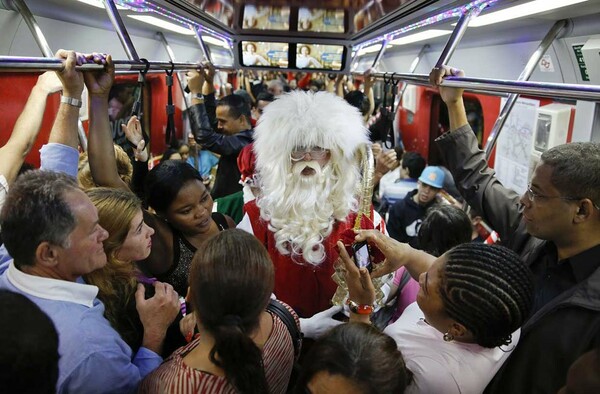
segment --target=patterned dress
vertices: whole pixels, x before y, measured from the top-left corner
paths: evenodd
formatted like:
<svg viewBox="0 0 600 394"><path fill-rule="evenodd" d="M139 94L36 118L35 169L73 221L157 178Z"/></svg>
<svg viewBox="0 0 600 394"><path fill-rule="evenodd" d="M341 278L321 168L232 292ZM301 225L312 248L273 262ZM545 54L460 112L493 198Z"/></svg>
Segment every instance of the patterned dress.
<svg viewBox="0 0 600 394"><path fill-rule="evenodd" d="M238 392L230 385L224 376L218 376L187 366L182 359L201 342L202 338L198 338L189 344L177 350L158 368L143 380L139 389L139 393L184 394L200 393L211 394L234 394ZM290 334L284 323L272 313L273 323L273 329L262 350L265 373L270 393L277 394L286 392L294 361L294 348ZM293 315L299 327L299 322L297 316L290 307L284 304Z"/></svg>

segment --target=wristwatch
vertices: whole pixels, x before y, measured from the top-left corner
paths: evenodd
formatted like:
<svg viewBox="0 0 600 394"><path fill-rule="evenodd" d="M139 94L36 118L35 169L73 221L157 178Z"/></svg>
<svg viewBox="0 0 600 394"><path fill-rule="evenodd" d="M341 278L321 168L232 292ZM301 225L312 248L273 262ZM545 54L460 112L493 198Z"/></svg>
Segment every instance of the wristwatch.
<svg viewBox="0 0 600 394"><path fill-rule="evenodd" d="M204 101L204 97L201 93L197 93L192 95L192 99L201 100L199 101Z"/></svg>
<svg viewBox="0 0 600 394"><path fill-rule="evenodd" d="M363 315L369 315L374 312L373 311L374 309L373 305L363 304L358 304L355 302L348 299L347 301L347 305L348 305L351 312L356 314Z"/></svg>
<svg viewBox="0 0 600 394"><path fill-rule="evenodd" d="M79 108L81 108L83 103L82 100L70 97L64 96L61 95L61 97L60 102L63 103Z"/></svg>

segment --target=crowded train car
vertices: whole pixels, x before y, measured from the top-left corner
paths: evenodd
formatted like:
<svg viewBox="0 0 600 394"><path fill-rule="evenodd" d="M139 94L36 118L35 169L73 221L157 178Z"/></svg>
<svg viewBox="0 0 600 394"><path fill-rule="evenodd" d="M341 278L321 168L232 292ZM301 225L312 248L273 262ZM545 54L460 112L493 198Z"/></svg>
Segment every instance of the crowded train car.
<svg viewBox="0 0 600 394"><path fill-rule="evenodd" d="M600 0L0 0L0 259L0 391L26 393L463 393L600 393Z"/></svg>

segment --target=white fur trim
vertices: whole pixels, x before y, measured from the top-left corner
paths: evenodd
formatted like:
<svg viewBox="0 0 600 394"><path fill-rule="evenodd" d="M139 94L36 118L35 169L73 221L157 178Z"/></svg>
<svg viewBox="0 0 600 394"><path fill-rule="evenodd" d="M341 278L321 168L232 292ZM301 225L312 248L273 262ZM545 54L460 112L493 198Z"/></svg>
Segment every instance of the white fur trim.
<svg viewBox="0 0 600 394"><path fill-rule="evenodd" d="M266 174L272 173L273 168L290 161L289 155L294 148L301 146L316 146L337 151L347 159L352 160L358 147L369 142L368 133L358 110L341 98L326 92L311 93L313 92L294 91L280 97L266 107L255 130L254 136L255 142L253 148L257 158L257 170Z"/></svg>

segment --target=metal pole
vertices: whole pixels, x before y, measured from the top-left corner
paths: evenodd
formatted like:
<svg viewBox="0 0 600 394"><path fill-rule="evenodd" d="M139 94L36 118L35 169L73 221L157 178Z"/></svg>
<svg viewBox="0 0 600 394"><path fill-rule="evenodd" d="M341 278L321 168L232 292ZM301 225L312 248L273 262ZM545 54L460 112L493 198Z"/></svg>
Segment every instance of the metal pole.
<svg viewBox="0 0 600 394"><path fill-rule="evenodd" d="M474 92L485 94L493 94L502 96L506 93L517 93L543 97L593 101L600 101L600 85L584 85L557 83L505 80L479 78L459 77L446 77L442 82L440 86L462 88ZM431 86L428 74L412 74L402 73L392 76L396 80L406 81L413 84L425 86ZM385 73L373 73L374 78L383 79ZM390 77L389 72L386 78Z"/></svg>
<svg viewBox="0 0 600 394"><path fill-rule="evenodd" d="M559 20L553 25L530 58L528 62L518 78L518 81L527 81L545 53L554 40L562 33L567 25L567 20ZM489 159L496 144L501 131L512 109L516 103L519 97L519 93L511 93L500 112L486 143L485 150L486 159Z"/></svg>
<svg viewBox="0 0 600 394"><path fill-rule="evenodd" d="M478 7L473 7L462 15L459 20L456 26L448 40L436 64L438 68L448 63L451 57L467 29L469 22L474 18L478 16L482 9Z"/></svg>
<svg viewBox="0 0 600 394"><path fill-rule="evenodd" d="M113 1L114 0L103 0L103 2L109 18L114 27L128 58L131 60L139 60L140 58L137 53L132 41Z"/></svg>
<svg viewBox="0 0 600 394"><path fill-rule="evenodd" d="M175 55L166 38L162 32L156 32L166 50L171 61L175 63ZM187 101L185 95L184 87L182 83L181 75L178 71L177 74L177 80L181 90L182 96L183 94L183 99L186 110L188 110L189 109Z"/></svg>
<svg viewBox="0 0 600 394"><path fill-rule="evenodd" d="M418 54L413 60L409 68L409 73L414 73L424 54L426 50L430 48L429 44L425 44L421 49ZM396 98L394 105L395 110L397 113L398 108L398 104L399 104L408 85L407 83L404 83L401 89Z"/></svg>
<svg viewBox="0 0 600 394"><path fill-rule="evenodd" d="M23 18L30 30L38 46L43 54L47 58L54 58L54 53L51 49L35 18L28 7L23 0L13 0L12 3ZM83 150L87 152L87 137L81 120L78 118L78 134L79 142Z"/></svg>
<svg viewBox="0 0 600 394"><path fill-rule="evenodd" d="M375 69L386 50L387 45L389 41L390 40L385 39L382 41L382 45L374 60L373 61L371 68Z"/></svg>
<svg viewBox="0 0 600 394"><path fill-rule="evenodd" d="M40 49L45 57L52 58L54 57L54 53L51 49L37 22L35 18L28 7L23 0L13 0L11 2L23 18L25 22L29 28L37 44Z"/></svg>
<svg viewBox="0 0 600 394"><path fill-rule="evenodd" d="M206 60L212 63L211 57L210 56L210 52L204 41L201 36L200 29L196 28L193 29L200 48L203 54L204 60Z"/></svg>
<svg viewBox="0 0 600 394"><path fill-rule="evenodd" d="M64 67L62 60L54 58L26 57L4 56L0 56L0 72L40 71L61 71ZM148 61L149 71L161 70L159 71L169 70L173 67L174 70L182 70L195 69L201 66L197 63L176 62L158 61ZM127 60L114 60L113 62L117 71L136 71L145 70L146 65L143 61ZM76 66L76 70L81 71L99 71L104 69L104 65L94 64L85 64ZM219 70L226 71L234 70L232 67L219 67Z"/></svg>

